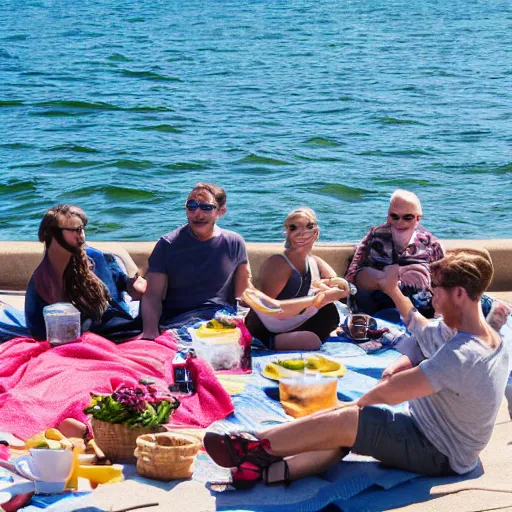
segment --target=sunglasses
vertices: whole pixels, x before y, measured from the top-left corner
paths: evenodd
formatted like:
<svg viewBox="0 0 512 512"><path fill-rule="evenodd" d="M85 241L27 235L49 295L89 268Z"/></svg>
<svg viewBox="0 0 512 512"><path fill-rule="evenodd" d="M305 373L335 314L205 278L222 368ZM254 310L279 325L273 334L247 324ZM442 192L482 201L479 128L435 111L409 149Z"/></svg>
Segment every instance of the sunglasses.
<svg viewBox="0 0 512 512"><path fill-rule="evenodd" d="M394 213L390 213L389 215L391 219L395 221L400 221L398 220L402 219L407 222L410 222L416 218L417 216L413 214L406 214L402 216L399 215Z"/></svg>
<svg viewBox="0 0 512 512"><path fill-rule="evenodd" d="M214 204L202 202L198 202L194 200L187 200L185 204L185 208L189 211L193 212L197 210L198 208L202 211L209 212L211 212L217 208L218 208L218 206Z"/></svg>
<svg viewBox="0 0 512 512"><path fill-rule="evenodd" d="M62 231L66 231L75 232L79 234L82 234L85 230L84 226L78 226L80 227L72 228L62 228L64 227L58 228Z"/></svg>
<svg viewBox="0 0 512 512"><path fill-rule="evenodd" d="M312 230L318 225L315 223L309 223L305 225L305 229L308 230ZM294 224L290 224L287 229L291 232L296 231L300 227Z"/></svg>

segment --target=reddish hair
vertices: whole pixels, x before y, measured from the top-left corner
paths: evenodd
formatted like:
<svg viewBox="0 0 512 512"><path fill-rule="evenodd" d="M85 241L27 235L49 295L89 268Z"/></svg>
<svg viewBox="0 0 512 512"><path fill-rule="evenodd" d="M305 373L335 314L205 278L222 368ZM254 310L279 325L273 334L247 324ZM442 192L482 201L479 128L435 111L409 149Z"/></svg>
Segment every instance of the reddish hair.
<svg viewBox="0 0 512 512"><path fill-rule="evenodd" d="M430 267L433 281L437 281L438 285L449 288L459 286L465 289L469 298L474 301L479 300L489 285L492 279L494 271L492 261L488 252L475 249L455 249L447 252L444 258L435 262L431 263Z"/></svg>

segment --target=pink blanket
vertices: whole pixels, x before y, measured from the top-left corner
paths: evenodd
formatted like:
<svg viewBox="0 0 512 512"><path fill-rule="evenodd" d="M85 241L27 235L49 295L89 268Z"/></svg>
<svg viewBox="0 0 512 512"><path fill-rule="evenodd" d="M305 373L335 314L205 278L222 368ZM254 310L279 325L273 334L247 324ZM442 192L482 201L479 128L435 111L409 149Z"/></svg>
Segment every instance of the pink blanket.
<svg viewBox="0 0 512 512"><path fill-rule="evenodd" d="M117 345L95 334L85 333L79 342L51 348L48 342L37 342L23 338L17 338L0 345L0 431L9 432L24 440L47 428L56 426L68 416L86 422L87 418L82 409L89 404L90 392L110 393L122 382L136 384L141 377L151 376L158 386L166 386L172 382L171 362L176 352L176 345L171 336L165 333L154 341L138 340ZM225 417L234 410L230 397L216 378L210 366L199 358L193 361L197 371L198 389L196 394L182 398L180 407L171 417L171 424L205 427L214 421Z"/></svg>

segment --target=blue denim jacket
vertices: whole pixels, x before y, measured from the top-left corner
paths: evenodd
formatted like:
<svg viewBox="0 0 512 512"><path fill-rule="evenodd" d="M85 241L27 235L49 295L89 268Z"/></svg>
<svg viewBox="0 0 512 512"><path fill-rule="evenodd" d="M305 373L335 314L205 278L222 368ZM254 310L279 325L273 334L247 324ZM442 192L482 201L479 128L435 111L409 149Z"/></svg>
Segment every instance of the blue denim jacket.
<svg viewBox="0 0 512 512"><path fill-rule="evenodd" d="M89 319L82 314L82 328L87 321L88 330L103 335L111 326L114 321L118 328L119 320L125 323L134 321L129 312L128 305L124 299L123 294L126 290L128 277L120 268L113 255L105 253L87 246L86 253L92 264L93 273L107 286L111 299L110 303L101 320L90 325ZM34 277L38 270L36 269L28 285L25 301L25 314L27 326L33 338L39 340L46 340L46 328L42 309L49 304L41 296L37 289Z"/></svg>

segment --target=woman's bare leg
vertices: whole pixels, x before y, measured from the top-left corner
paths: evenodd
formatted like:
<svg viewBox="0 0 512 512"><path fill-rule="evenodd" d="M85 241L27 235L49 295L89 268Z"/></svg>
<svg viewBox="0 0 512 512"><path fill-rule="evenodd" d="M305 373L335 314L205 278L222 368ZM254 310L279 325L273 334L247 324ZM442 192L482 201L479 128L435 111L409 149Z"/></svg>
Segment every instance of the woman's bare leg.
<svg viewBox="0 0 512 512"><path fill-rule="evenodd" d="M315 333L308 331L298 331L296 332L284 333L276 335L274 343L274 349L283 351L298 350L318 350L322 344L320 338Z"/></svg>

